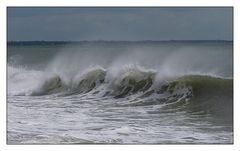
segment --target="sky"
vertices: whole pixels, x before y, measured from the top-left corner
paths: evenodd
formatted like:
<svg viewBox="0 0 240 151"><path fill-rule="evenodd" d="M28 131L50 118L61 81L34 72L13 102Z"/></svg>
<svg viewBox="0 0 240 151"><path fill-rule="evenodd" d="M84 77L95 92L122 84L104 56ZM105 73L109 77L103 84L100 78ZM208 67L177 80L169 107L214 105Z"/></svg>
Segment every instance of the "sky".
<svg viewBox="0 0 240 151"><path fill-rule="evenodd" d="M35 7L8 7L7 12L7 37L8 41L71 41L94 40L125 41L159 40L232 40L233 31L232 26L232 7L204 7L190 7L186 8L180 7L154 7L136 8L127 7L123 8L119 7L106 8L92 7L93 8L85 7Z"/></svg>

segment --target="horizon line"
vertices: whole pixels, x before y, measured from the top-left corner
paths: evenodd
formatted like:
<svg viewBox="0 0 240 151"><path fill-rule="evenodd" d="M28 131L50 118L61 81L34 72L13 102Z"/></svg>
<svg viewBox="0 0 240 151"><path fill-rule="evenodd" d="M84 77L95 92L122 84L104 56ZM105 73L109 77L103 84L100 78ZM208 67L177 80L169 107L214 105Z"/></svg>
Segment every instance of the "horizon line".
<svg viewBox="0 0 240 151"><path fill-rule="evenodd" d="M19 40L15 40L7 41L7 43L12 42L161 42L176 41L232 41L233 43L233 40L221 40L215 39L217 40L21 40L23 41Z"/></svg>

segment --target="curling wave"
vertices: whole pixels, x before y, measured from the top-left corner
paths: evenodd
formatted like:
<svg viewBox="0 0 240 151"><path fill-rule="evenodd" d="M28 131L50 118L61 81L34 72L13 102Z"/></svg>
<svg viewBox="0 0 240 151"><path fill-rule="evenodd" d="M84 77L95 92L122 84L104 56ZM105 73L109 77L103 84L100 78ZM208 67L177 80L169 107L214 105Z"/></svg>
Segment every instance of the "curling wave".
<svg viewBox="0 0 240 151"><path fill-rule="evenodd" d="M9 69L9 77L8 81L9 95L30 95L34 96L45 95L53 95L51 94L62 96L83 94L87 93L92 94L98 94L97 97L103 97L107 96L116 99L131 100L123 102L123 106L140 106L160 104L164 104L166 108L184 108L191 112L195 112L202 111L206 113L214 113L224 115L232 113L233 107L232 103L233 97L233 80L228 78L223 78L204 75L185 75L163 82L159 82L156 78L157 72L152 70L147 70L136 67L127 68L120 71L117 75L110 77L108 71L100 67L91 68L71 78L70 82L67 83L60 75L54 74L47 74L44 72L21 69L22 70L11 67ZM10 88L15 88L12 92Z"/></svg>

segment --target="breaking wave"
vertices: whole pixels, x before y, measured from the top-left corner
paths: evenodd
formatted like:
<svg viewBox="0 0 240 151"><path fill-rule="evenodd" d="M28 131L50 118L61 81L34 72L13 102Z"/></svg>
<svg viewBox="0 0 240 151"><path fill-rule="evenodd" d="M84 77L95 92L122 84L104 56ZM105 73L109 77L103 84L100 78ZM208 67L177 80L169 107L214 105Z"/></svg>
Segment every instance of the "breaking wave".
<svg viewBox="0 0 240 151"><path fill-rule="evenodd" d="M41 142L64 143L85 143L84 140L94 143L177 143L222 143L232 143L233 107L233 81L232 42L223 42L208 42L107 42L82 42L75 44L63 44L47 43L8 45L7 70L8 132L9 130L8 143L37 143ZM139 141L138 136L142 135L145 139ZM64 140L56 139L64 134ZM83 132L76 135L75 131ZM75 138L65 137L65 134ZM51 134L55 134L53 140ZM99 135L99 131L104 132Z"/></svg>
<svg viewBox="0 0 240 151"><path fill-rule="evenodd" d="M160 82L155 76L159 74L157 71L145 69L139 66L134 65L119 69L118 73L113 76L111 73L111 69L107 70L99 66L92 67L70 78L67 83L60 75L40 71L36 71L16 68L9 66L8 91L9 95L30 95L34 96L45 95L52 95L65 96L83 94L87 93L97 95L97 97L106 97L106 96L117 99L125 99L130 101L124 102L120 105L127 106L166 104L165 108L172 108L172 105L180 107L195 112L195 111L214 112L224 114L229 114L232 112L233 88L233 80L229 78L217 77L206 75L182 75L174 78L170 78Z"/></svg>

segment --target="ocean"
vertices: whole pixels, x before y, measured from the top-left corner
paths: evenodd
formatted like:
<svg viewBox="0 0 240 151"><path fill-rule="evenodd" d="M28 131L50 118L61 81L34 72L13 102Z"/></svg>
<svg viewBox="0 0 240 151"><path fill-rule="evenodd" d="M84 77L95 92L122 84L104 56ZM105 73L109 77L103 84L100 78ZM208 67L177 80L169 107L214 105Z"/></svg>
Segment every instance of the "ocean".
<svg viewBox="0 0 240 151"><path fill-rule="evenodd" d="M7 51L7 144L233 144L233 42L229 41L121 41L93 41L71 42L8 42Z"/></svg>

